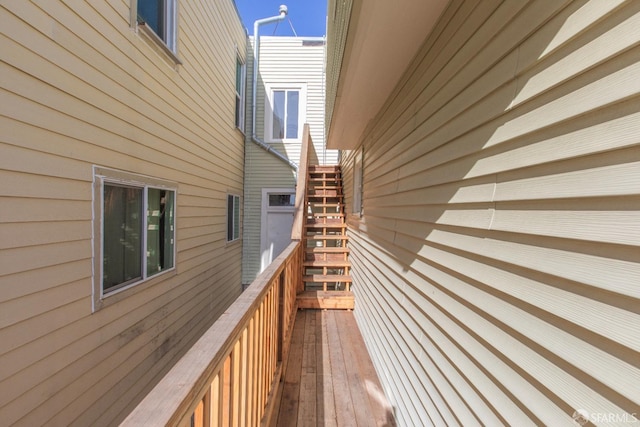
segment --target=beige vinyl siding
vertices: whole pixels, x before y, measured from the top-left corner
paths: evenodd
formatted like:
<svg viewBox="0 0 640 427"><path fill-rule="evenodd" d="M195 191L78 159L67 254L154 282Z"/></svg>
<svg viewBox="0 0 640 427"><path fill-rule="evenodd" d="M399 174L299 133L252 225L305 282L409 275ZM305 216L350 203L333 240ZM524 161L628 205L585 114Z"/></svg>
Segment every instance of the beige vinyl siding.
<svg viewBox="0 0 640 427"><path fill-rule="evenodd" d="M306 88L306 121L310 127L310 131L316 152L315 163L337 164L337 150L324 151L324 59L325 49L322 38L260 36L260 57L257 87L256 122L256 133L258 138L268 141L264 133L265 87L274 86L283 87L301 85ZM243 284L249 284L254 280L260 269L261 207L262 188L295 188L296 183L294 170L284 162L247 139L245 150L246 167L244 201L243 268ZM292 142L267 142L276 150L295 163L299 163L301 143ZM247 137L251 138L251 110L253 57L250 53L247 63Z"/></svg>
<svg viewBox="0 0 640 427"><path fill-rule="evenodd" d="M616 425L639 416L640 284L640 94L640 4L628 1L552 2L452 1L386 104L364 136L363 218L349 214L349 229L358 322L400 425L571 425L575 410L585 409L599 425ZM354 149L343 157L347 212L352 212Z"/></svg>
<svg viewBox="0 0 640 427"><path fill-rule="evenodd" d="M232 0L212 3L179 3L178 55L183 63L179 66L162 56L129 26L129 1L80 3L71 7L59 2L6 2L0 7L2 56L0 80L0 318L0 418L5 425L113 425L123 418L181 355L241 292L241 243L226 245L226 192L241 193L243 186L243 136L234 128L235 71L236 49L244 53L246 38ZM176 271L160 275L119 294L117 300L92 314L92 193L93 164L177 183Z"/></svg>
<svg viewBox="0 0 640 427"><path fill-rule="evenodd" d="M258 78L256 134L263 139L268 140L265 136L264 127L265 87L272 86L285 87L289 85L303 85L306 89L306 122L310 125L310 130L319 163L336 164L337 160L337 150L328 150L323 156L324 142L324 62L325 50L323 38L285 37L278 37L260 36L260 66ZM300 154L300 145L287 143L282 145L276 143L272 144L294 162L298 162ZM252 61L249 70L249 74L253 69Z"/></svg>

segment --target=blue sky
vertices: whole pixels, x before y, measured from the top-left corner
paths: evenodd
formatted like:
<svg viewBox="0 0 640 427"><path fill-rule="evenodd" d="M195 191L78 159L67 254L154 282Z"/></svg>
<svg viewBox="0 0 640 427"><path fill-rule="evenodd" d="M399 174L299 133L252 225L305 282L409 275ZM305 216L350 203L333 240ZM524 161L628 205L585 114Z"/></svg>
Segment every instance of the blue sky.
<svg viewBox="0 0 640 427"><path fill-rule="evenodd" d="M235 0L236 5L245 26L248 30L249 34L253 35L253 25L255 20L278 15L279 6L284 3L288 8L289 13L286 19L278 23L276 29L276 23L264 25L260 27L260 35L294 36L291 26L292 25L298 36L321 36L325 35L326 15L327 5L326 0Z"/></svg>

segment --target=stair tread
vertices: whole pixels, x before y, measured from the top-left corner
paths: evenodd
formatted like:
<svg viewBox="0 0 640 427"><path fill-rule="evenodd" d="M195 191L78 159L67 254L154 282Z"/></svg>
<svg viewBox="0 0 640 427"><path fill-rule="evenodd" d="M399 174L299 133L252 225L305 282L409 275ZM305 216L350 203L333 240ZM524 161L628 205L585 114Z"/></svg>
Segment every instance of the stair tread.
<svg viewBox="0 0 640 427"><path fill-rule="evenodd" d="M344 196L342 194L338 196L339 195L332 194L334 195L324 194L307 194L307 199L342 199Z"/></svg>
<svg viewBox="0 0 640 427"><path fill-rule="evenodd" d="M347 253L326 253L306 252L304 256L304 262L312 262L316 261L319 262L327 262L327 261L344 263L349 262Z"/></svg>
<svg viewBox="0 0 640 427"><path fill-rule="evenodd" d="M317 174L318 175L322 175L323 178L333 178L342 176L340 171L326 170L328 171L312 170L314 171L309 171L309 178L318 178ZM317 176L312 176L315 175Z"/></svg>
<svg viewBox="0 0 640 427"><path fill-rule="evenodd" d="M306 220L305 224L316 224L320 225L323 224L332 225L337 225L346 224L343 217L332 218L328 217L319 217L317 218L306 218Z"/></svg>
<svg viewBox="0 0 640 427"><path fill-rule="evenodd" d="M308 247L304 249L308 253L317 253L321 254L322 253L349 253L350 249L346 247Z"/></svg>
<svg viewBox="0 0 640 427"><path fill-rule="evenodd" d="M341 223L345 220L344 219L343 217L333 218L329 218L325 215L326 216L318 216L318 217L310 215L307 215L307 221L323 221L327 223L327 224L336 223Z"/></svg>
<svg viewBox="0 0 640 427"><path fill-rule="evenodd" d="M352 280L351 275L329 275L315 274L313 275L307 275L303 276L303 281L306 282L351 282Z"/></svg>
<svg viewBox="0 0 640 427"><path fill-rule="evenodd" d="M354 299L354 294L350 291L334 291L336 290L330 291L326 291L315 290L311 291L304 291L296 295L298 299L305 298L312 298L321 297L328 298L326 297L345 298L349 298Z"/></svg>
<svg viewBox="0 0 640 427"><path fill-rule="evenodd" d="M308 168L309 171L326 170L339 170L340 166L338 165L309 165Z"/></svg>
<svg viewBox="0 0 640 427"><path fill-rule="evenodd" d="M348 240L348 236L344 235L309 235L305 238L312 240Z"/></svg>
<svg viewBox="0 0 640 427"><path fill-rule="evenodd" d="M311 177L307 182L314 186L319 186L321 182L322 183L324 184L328 183L333 184L342 188L342 182L341 178L337 177Z"/></svg>
<svg viewBox="0 0 640 427"><path fill-rule="evenodd" d="M313 260L311 261L304 261L303 264L306 267L350 267L351 263L346 260Z"/></svg>
<svg viewBox="0 0 640 427"><path fill-rule="evenodd" d="M349 291L313 291L309 290L298 294L296 299L298 308L302 309L325 310L353 310L355 307L355 298L353 293Z"/></svg>
<svg viewBox="0 0 640 427"><path fill-rule="evenodd" d="M347 224L345 223L305 223L304 226L306 228L314 228L318 229L325 228L347 228Z"/></svg>

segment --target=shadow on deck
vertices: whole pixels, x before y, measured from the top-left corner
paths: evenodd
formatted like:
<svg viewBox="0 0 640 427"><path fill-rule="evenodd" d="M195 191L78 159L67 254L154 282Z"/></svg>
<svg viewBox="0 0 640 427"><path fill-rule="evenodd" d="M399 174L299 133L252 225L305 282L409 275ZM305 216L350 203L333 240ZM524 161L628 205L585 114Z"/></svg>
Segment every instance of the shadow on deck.
<svg viewBox="0 0 640 427"><path fill-rule="evenodd" d="M318 310L297 311L279 405L275 409L271 425L282 426L395 426L392 409L384 394L352 312L335 310L322 311Z"/></svg>

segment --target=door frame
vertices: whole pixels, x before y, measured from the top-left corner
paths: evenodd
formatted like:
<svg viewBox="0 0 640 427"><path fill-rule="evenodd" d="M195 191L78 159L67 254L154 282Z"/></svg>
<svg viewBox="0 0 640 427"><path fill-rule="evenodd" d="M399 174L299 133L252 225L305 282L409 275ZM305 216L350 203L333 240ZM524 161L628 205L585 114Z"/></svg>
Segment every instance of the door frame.
<svg viewBox="0 0 640 427"><path fill-rule="evenodd" d="M292 222L295 209L295 206L287 207L269 207L268 196L271 194L291 194L295 196L295 187L290 187L286 188L278 187L273 188L269 187L270 188L262 188L261 205L261 225L259 258L260 260L260 273L268 266L265 263L264 252L266 249L266 243L268 234L267 225L267 216L269 212L283 212L281 213L292 212Z"/></svg>

